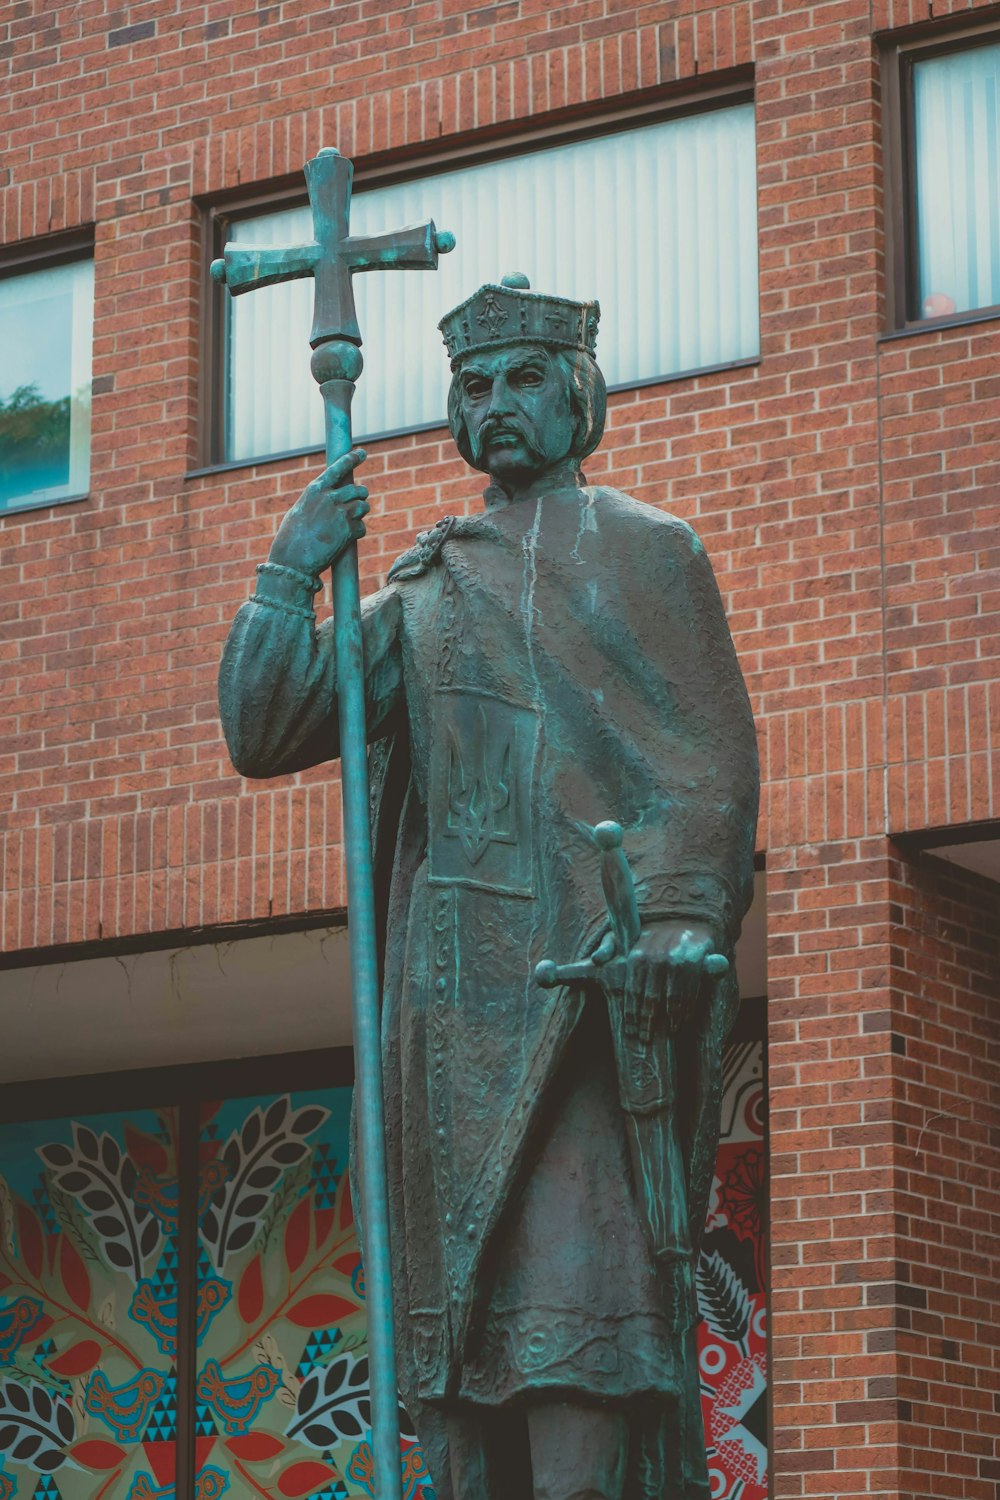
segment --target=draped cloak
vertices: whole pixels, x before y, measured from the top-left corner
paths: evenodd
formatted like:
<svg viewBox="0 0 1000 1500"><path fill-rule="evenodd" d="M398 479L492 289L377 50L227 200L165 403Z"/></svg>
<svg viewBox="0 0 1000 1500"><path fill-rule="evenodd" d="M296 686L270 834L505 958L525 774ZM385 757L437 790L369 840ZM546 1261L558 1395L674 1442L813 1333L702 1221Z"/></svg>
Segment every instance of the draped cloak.
<svg viewBox="0 0 1000 1500"><path fill-rule="evenodd" d="M621 823L645 921L680 917L708 924L718 950L730 956L751 895L758 775L752 716L710 564L691 527L609 488L565 489L440 526L394 566L387 586L363 605L369 736L381 742L374 779L377 880L385 932L383 1050L401 1383L441 1497L450 1497L444 1412L464 1394L464 1374L481 1356L498 1266L561 1099L588 1001L579 990L541 990L532 979L537 961L585 958L607 928L597 854L585 827L610 817ZM220 707L234 763L248 775L274 775L316 764L339 754L332 621L313 629L293 582L276 580L274 606L246 603L233 624L220 676ZM681 1130L692 1246L700 1240L717 1145L721 1047L739 999L731 976L716 984L678 1040ZM705 1494L675 1427L656 1418L633 1443L628 1500ZM692 1359L693 1330L675 1327L679 1368ZM575 1389L571 1362L556 1363L560 1393ZM648 1385L670 1407L671 1369Z"/></svg>

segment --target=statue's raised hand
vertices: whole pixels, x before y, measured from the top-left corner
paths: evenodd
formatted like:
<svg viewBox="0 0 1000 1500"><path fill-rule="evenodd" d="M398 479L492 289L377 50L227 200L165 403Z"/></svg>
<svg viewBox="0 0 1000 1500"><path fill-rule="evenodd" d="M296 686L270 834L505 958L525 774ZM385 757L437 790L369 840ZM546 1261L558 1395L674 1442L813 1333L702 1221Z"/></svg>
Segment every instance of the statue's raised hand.
<svg viewBox="0 0 1000 1500"><path fill-rule="evenodd" d="M317 577L335 562L346 548L365 535L364 518L370 510L367 487L349 482L354 470L367 457L363 449L352 449L310 483L282 520L270 551L270 561Z"/></svg>

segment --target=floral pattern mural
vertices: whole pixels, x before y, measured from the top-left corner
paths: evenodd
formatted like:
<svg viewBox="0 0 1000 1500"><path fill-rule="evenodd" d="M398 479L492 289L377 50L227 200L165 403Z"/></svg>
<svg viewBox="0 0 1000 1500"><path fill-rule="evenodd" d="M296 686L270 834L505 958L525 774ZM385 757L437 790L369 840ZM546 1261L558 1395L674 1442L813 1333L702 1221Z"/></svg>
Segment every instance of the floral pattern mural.
<svg viewBox="0 0 1000 1500"><path fill-rule="evenodd" d="M179 1111L165 1109L0 1127L0 1500L176 1500L178 1283ZM195 1500L337 1500L374 1496L364 1285L347 1175L350 1089L335 1088L202 1105L197 1184L197 1274L192 1301L197 1349L194 1388ZM766 1325L766 1105L761 1042L745 1042L728 1048L723 1131L708 1223L698 1269L702 1394L713 1500L765 1500L768 1495ZM407 1416L401 1410L403 1500L435 1500L431 1479Z"/></svg>
<svg viewBox="0 0 1000 1500"><path fill-rule="evenodd" d="M310 1496L325 1500L374 1495L364 1284L347 1176L350 1089L338 1089L205 1106L201 1142L202 1172L217 1184L199 1212L199 1302L211 1287L220 1311L199 1335L196 1425L199 1464L210 1463L231 1481L234 1494L280 1500ZM433 1492L422 1454L406 1415L401 1412L403 1500L433 1500Z"/></svg>
<svg viewBox="0 0 1000 1500"><path fill-rule="evenodd" d="M701 1320L699 1331L699 1359L712 1500L768 1500L768 1409L766 1344L767 1241L766 1097L763 1073L763 1043L754 1040L727 1048L722 1132L705 1235L696 1272Z"/></svg>
<svg viewBox="0 0 1000 1500"><path fill-rule="evenodd" d="M0 1500L104 1500L145 1500L172 1491L175 1471L177 1286L177 1116L174 1110L6 1126L0 1133Z"/></svg>

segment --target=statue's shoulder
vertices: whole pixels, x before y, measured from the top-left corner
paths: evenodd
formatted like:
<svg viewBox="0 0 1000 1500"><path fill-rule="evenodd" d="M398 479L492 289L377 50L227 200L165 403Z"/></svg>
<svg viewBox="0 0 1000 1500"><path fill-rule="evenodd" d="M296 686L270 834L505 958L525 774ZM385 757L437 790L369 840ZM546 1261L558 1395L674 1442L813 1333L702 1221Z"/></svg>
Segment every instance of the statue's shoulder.
<svg viewBox="0 0 1000 1500"><path fill-rule="evenodd" d="M589 486L587 493L592 496L602 523L617 531L619 535L635 538L637 542L647 541L660 548L698 555L705 550L695 530L684 520L647 502L638 500L617 489L606 486Z"/></svg>

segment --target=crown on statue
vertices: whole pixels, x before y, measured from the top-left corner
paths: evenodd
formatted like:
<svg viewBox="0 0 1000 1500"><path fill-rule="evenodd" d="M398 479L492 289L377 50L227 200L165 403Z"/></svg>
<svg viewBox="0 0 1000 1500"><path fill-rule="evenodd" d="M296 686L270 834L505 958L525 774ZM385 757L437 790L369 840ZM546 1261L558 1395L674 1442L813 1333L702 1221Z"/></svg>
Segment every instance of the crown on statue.
<svg viewBox="0 0 1000 1500"><path fill-rule="evenodd" d="M439 325L453 370L468 353L528 342L559 348L575 349L594 356L601 308L596 300L582 303L557 296L532 292L528 278L521 272L502 277L501 284L486 284L441 320Z"/></svg>

